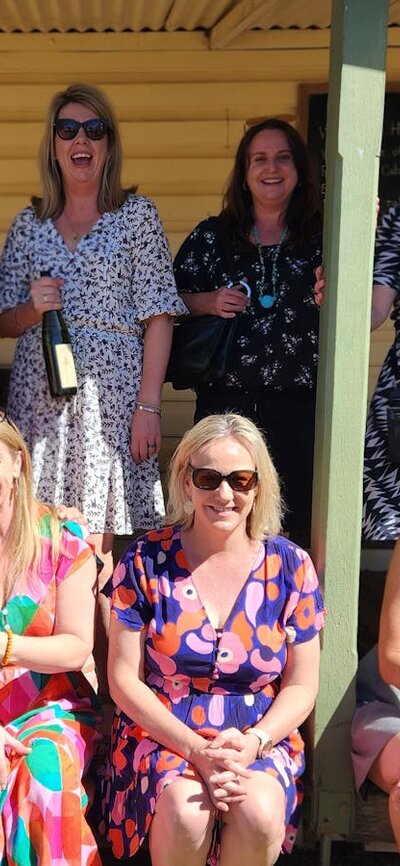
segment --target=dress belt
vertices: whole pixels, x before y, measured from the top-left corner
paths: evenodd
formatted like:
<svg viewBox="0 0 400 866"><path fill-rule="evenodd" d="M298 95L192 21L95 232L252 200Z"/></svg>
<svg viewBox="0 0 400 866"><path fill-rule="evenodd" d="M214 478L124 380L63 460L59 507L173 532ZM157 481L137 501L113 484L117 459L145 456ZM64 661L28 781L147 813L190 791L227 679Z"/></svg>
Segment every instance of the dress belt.
<svg viewBox="0 0 400 866"><path fill-rule="evenodd" d="M105 323L98 320L96 321L89 321L83 317L73 318L67 318L67 327L84 328L94 330L116 333L138 337L142 337L143 331L139 326L135 326L131 327L123 324L117 324Z"/></svg>

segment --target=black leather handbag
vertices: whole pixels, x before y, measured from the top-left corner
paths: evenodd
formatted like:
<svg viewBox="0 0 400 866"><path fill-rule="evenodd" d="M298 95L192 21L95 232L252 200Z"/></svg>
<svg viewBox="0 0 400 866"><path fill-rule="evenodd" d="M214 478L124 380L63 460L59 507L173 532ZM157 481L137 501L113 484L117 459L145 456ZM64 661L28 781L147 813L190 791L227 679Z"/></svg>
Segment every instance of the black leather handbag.
<svg viewBox="0 0 400 866"><path fill-rule="evenodd" d="M190 316L174 324L171 352L165 379L166 382L171 382L174 389L179 390L216 384L224 379L226 373L237 324L237 317L227 319L219 316L205 315L201 316Z"/></svg>

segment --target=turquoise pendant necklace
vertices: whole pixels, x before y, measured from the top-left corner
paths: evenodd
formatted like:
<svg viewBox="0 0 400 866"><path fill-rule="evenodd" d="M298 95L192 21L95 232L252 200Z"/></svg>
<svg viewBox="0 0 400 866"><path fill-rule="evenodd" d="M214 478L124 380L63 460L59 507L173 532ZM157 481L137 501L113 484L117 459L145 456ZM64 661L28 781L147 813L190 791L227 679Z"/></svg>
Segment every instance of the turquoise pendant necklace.
<svg viewBox="0 0 400 866"><path fill-rule="evenodd" d="M256 244L261 274L261 278L258 284L258 300L261 306L265 309L270 309L276 301L277 291L278 274L277 263L281 247L287 236L286 227L283 231L271 254L272 269L271 278L271 288L266 285L266 272L265 261L262 250L260 234L257 226L255 224L251 232Z"/></svg>

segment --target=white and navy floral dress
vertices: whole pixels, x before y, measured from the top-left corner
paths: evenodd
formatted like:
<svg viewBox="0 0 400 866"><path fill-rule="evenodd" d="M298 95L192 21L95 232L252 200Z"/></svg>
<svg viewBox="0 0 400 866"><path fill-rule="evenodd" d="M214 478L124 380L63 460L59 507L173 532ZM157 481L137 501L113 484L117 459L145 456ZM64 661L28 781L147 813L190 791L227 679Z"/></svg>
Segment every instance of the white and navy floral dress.
<svg viewBox="0 0 400 866"><path fill-rule="evenodd" d="M370 406L367 422L364 467L363 535L366 539L377 541L396 540L400 534L400 466L390 463L387 458L387 411L390 394L397 384L400 390L400 205L392 206L383 218L377 233L374 273L374 284L388 287L396 292L396 296L391 317L394 322L396 336L384 362Z"/></svg>
<svg viewBox="0 0 400 866"><path fill-rule="evenodd" d="M130 534L136 528L148 528L162 521L164 506L157 459L152 458L140 464L133 463L129 449L131 420L141 380L145 319L164 313L181 314L187 311L176 292L168 244L155 205L144 197L131 194L117 211L104 213L72 253L50 219L41 222L29 206L16 217L7 238L0 265L0 312L28 300L31 281L47 271L62 279L63 313L70 333L77 371L78 391L76 397L53 399L49 391L41 344L41 325L29 329L18 339L10 384L8 412L23 433L33 457L35 494L41 500L77 505L88 518L92 531Z"/></svg>

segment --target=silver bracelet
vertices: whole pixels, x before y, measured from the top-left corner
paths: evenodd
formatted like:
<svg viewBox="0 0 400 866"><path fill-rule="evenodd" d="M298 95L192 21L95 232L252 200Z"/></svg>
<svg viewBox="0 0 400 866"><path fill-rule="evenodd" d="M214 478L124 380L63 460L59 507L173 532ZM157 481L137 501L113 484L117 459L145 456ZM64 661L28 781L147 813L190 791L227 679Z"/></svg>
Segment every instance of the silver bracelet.
<svg viewBox="0 0 400 866"><path fill-rule="evenodd" d="M160 416L161 418L161 407L156 405L139 402L136 405L136 409Z"/></svg>

